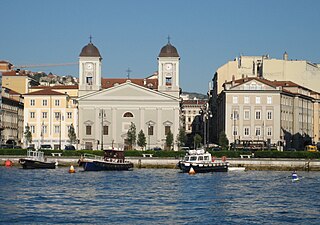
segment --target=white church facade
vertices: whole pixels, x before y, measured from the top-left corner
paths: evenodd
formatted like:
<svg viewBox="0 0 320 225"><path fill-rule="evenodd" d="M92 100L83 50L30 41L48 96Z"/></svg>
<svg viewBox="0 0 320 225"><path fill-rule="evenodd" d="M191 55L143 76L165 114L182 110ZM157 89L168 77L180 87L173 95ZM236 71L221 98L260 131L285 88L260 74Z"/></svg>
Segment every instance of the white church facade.
<svg viewBox="0 0 320 225"><path fill-rule="evenodd" d="M169 43L162 48L158 57L158 72L157 76L152 76L145 79L102 78L101 70L102 62L102 58L98 49L91 42L82 49L79 58L79 94L78 101L79 115L78 132L80 149L105 149L114 147L126 149L127 132L131 124L135 123L137 135L142 130L146 137L147 149L151 149L156 147L165 148L166 133L170 130L175 140L179 130L180 95L179 76L179 63L180 57L175 47ZM177 147L174 143L175 151ZM135 149L140 149L137 145Z"/></svg>

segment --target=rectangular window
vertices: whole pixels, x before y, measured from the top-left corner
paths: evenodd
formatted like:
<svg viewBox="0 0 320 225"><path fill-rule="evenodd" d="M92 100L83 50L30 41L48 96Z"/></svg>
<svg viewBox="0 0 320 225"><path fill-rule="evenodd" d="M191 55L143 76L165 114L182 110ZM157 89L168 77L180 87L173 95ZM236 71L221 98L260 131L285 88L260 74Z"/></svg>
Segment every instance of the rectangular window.
<svg viewBox="0 0 320 225"><path fill-rule="evenodd" d="M149 126L148 127L148 135L153 135L153 131L154 127L151 125ZM170 127L169 126L169 128L170 128Z"/></svg>
<svg viewBox="0 0 320 225"><path fill-rule="evenodd" d="M91 127L92 126L88 125L86 127L86 135L91 135Z"/></svg>
<svg viewBox="0 0 320 225"><path fill-rule="evenodd" d="M267 136L272 136L272 127L267 127Z"/></svg>
<svg viewBox="0 0 320 225"><path fill-rule="evenodd" d="M34 135L35 131L35 126L31 125L30 128L31 133L33 133Z"/></svg>
<svg viewBox="0 0 320 225"><path fill-rule="evenodd" d="M54 113L55 115L55 119L58 119L59 121L60 117L60 112L56 112Z"/></svg>
<svg viewBox="0 0 320 225"><path fill-rule="evenodd" d="M256 112L255 110L255 118L256 120L260 120L261 118L261 111L257 110Z"/></svg>
<svg viewBox="0 0 320 225"><path fill-rule="evenodd" d="M35 100L33 99L30 100L30 105L33 106L35 105Z"/></svg>
<svg viewBox="0 0 320 225"><path fill-rule="evenodd" d="M260 104L261 102L261 101L260 97L256 97L256 104Z"/></svg>
<svg viewBox="0 0 320 225"><path fill-rule="evenodd" d="M231 115L231 119L234 120L238 120L239 118L239 114L237 110L233 110L232 114Z"/></svg>
<svg viewBox="0 0 320 225"><path fill-rule="evenodd" d="M272 120L272 111L267 111L267 120Z"/></svg>
<svg viewBox="0 0 320 225"><path fill-rule="evenodd" d="M47 112L42 112L42 118L45 119L47 118Z"/></svg>
<svg viewBox="0 0 320 225"><path fill-rule="evenodd" d="M54 133L57 133L55 134L60 133L60 126L55 125L54 128Z"/></svg>
<svg viewBox="0 0 320 225"><path fill-rule="evenodd" d="M244 127L244 136L249 136L250 134L250 128L248 127Z"/></svg>
<svg viewBox="0 0 320 225"><path fill-rule="evenodd" d="M250 120L250 110L244 110L244 120Z"/></svg>
<svg viewBox="0 0 320 225"><path fill-rule="evenodd" d="M255 135L257 136L261 136L261 128L260 127L256 127L255 130Z"/></svg>
<svg viewBox="0 0 320 225"><path fill-rule="evenodd" d="M72 118L72 112L67 112L67 118L70 119Z"/></svg>
<svg viewBox="0 0 320 225"><path fill-rule="evenodd" d="M236 136L238 135L237 126L233 126L233 135Z"/></svg>
<svg viewBox="0 0 320 225"><path fill-rule="evenodd" d="M103 127L103 135L108 135L108 127L109 126L105 125Z"/></svg>
<svg viewBox="0 0 320 225"><path fill-rule="evenodd" d="M42 125L42 130L43 134L46 134L47 132L47 126L46 125Z"/></svg>
<svg viewBox="0 0 320 225"><path fill-rule="evenodd" d="M249 104L250 103L250 99L249 96L245 96L244 98L244 102L245 104Z"/></svg>
<svg viewBox="0 0 320 225"><path fill-rule="evenodd" d="M47 100L43 100L42 103L43 106L47 106Z"/></svg>
<svg viewBox="0 0 320 225"><path fill-rule="evenodd" d="M233 96L233 103L236 104L238 103L238 97L237 96Z"/></svg>
<svg viewBox="0 0 320 225"><path fill-rule="evenodd" d="M56 99L55 102L55 106L59 106L60 104L60 100Z"/></svg>
<svg viewBox="0 0 320 225"><path fill-rule="evenodd" d="M267 104L272 104L272 97L271 96L267 96Z"/></svg>
<svg viewBox="0 0 320 225"><path fill-rule="evenodd" d="M30 118L35 118L35 112L30 112Z"/></svg>
<svg viewBox="0 0 320 225"><path fill-rule="evenodd" d="M168 134L170 130L170 126L165 126L165 135L167 135Z"/></svg>

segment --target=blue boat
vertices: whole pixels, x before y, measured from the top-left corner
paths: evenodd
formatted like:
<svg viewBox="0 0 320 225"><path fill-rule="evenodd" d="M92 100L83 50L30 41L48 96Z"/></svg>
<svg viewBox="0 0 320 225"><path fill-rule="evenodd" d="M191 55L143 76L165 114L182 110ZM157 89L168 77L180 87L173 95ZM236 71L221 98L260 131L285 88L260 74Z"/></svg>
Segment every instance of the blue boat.
<svg viewBox="0 0 320 225"><path fill-rule="evenodd" d="M118 150L110 149L108 150L104 150L104 155L103 157L91 154L86 154L82 155L78 162L78 165L83 167L84 171L112 171L131 170L133 167L133 163L129 161L126 161L124 155L124 151L122 150Z"/></svg>

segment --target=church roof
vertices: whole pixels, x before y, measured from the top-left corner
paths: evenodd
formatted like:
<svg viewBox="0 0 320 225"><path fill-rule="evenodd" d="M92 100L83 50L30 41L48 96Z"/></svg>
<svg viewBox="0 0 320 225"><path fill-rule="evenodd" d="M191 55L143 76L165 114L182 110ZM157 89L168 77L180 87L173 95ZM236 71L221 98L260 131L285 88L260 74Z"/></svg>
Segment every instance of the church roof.
<svg viewBox="0 0 320 225"><path fill-rule="evenodd" d="M171 44L169 41L166 46L165 44L164 48L163 46L160 52L159 57L179 57L179 55L177 49L172 45Z"/></svg>
<svg viewBox="0 0 320 225"><path fill-rule="evenodd" d="M139 78L133 79L130 78L129 80L133 83L138 85L141 86L156 90L158 87L158 79L143 79ZM105 89L113 87L120 84L125 83L129 79L125 78L102 78L101 81L102 88Z"/></svg>
<svg viewBox="0 0 320 225"><path fill-rule="evenodd" d="M91 41L87 45L83 47L81 52L79 56L82 57L98 57L102 58L101 57L100 53L97 47L93 45Z"/></svg>

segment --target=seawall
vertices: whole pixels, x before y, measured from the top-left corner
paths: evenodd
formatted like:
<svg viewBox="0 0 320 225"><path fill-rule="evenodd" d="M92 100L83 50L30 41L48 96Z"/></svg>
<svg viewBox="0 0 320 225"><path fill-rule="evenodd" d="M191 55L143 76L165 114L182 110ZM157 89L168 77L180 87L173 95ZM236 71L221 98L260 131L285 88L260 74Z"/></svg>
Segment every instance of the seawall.
<svg viewBox="0 0 320 225"><path fill-rule="evenodd" d="M289 170L320 171L320 160L316 159L283 159L263 158L265 159L258 158L242 159L232 158L227 160L231 167L245 167L246 170ZM176 165L180 159L169 158L143 157L127 157L127 160L134 163L134 167L139 168L160 168L177 169ZM68 166L72 165L77 166L78 157L48 157L48 160L57 161L60 166ZM0 164L2 167L7 159L11 160L15 166L21 166L18 162L21 156L0 156Z"/></svg>

